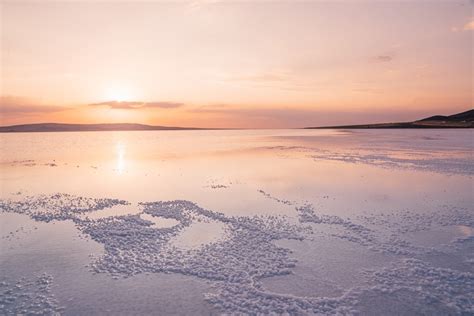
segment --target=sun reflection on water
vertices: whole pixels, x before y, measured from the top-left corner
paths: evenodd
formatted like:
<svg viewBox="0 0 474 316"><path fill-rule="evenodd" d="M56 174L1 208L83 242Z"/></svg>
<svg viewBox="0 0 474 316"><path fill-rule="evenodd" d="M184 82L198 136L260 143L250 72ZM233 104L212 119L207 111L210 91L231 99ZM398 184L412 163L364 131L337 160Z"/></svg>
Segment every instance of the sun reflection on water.
<svg viewBox="0 0 474 316"><path fill-rule="evenodd" d="M126 165L125 156L125 145L122 143L118 143L116 147L117 160L116 161L116 170L118 174L122 174L125 170L125 163Z"/></svg>

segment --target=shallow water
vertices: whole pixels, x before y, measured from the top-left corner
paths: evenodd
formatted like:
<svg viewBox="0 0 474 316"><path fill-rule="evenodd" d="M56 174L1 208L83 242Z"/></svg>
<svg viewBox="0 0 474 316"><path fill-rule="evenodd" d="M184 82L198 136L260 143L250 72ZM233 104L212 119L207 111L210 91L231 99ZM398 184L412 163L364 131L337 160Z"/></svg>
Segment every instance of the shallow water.
<svg viewBox="0 0 474 316"><path fill-rule="evenodd" d="M465 314L474 313L473 241L474 135L470 130L231 130L213 131L95 132L0 134L0 195L0 310L4 314L41 312L71 314L217 314L224 313L357 314Z"/></svg>

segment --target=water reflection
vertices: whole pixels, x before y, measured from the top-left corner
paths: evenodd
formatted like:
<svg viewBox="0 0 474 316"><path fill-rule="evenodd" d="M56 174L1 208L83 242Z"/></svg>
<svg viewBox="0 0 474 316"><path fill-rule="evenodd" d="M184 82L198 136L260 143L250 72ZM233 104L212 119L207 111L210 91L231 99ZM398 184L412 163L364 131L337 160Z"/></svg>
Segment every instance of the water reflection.
<svg viewBox="0 0 474 316"><path fill-rule="evenodd" d="M64 192L81 196L108 197L119 198L134 202L183 199L192 201L203 207L234 215L251 214L294 214L294 207L276 201L261 194L259 190L283 200L313 203L326 213L343 216L375 210L379 212L405 208L430 209L439 205L453 205L472 208L472 148L470 131L443 131L443 139L430 141L430 146L417 138L436 136L440 131L385 131L376 133L367 131L346 135L315 130L253 131L105 132L78 133L18 134L0 134L1 151L0 158L0 195L10 198L18 192L33 194Z"/></svg>
<svg viewBox="0 0 474 316"><path fill-rule="evenodd" d="M126 165L125 156L126 148L124 144L122 143L118 143L116 146L116 152L117 156L116 163L116 170L118 174L123 174L123 173L125 170L125 163Z"/></svg>

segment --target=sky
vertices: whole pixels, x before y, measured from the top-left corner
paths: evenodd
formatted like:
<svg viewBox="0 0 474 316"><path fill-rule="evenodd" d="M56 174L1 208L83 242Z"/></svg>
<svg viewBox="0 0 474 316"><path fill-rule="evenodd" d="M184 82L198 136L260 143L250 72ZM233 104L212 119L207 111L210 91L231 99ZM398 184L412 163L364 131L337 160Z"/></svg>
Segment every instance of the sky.
<svg viewBox="0 0 474 316"><path fill-rule="evenodd" d="M155 1L0 1L0 125L48 122L79 123L98 123L127 122L173 126L253 128L278 128L384 122L408 121L436 114L451 114L473 108L473 68L474 2L468 0L456 1L382 1L178 1L161 2Z"/></svg>

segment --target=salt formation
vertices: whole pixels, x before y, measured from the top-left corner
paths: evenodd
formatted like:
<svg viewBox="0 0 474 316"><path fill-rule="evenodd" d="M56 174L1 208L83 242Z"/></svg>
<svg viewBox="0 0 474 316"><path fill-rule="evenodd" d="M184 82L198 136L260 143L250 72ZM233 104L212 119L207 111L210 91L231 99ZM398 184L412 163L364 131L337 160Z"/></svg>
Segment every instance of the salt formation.
<svg viewBox="0 0 474 316"><path fill-rule="evenodd" d="M288 200L286 200L280 199L273 196L261 189L257 191L267 198L283 204L288 205L293 205L296 203Z"/></svg>
<svg viewBox="0 0 474 316"><path fill-rule="evenodd" d="M4 212L10 212L28 215L32 218L38 221L49 222L53 220L66 220L70 219L74 220L78 219L76 215L99 210L111 207L115 205L126 205L128 202L116 199L95 199L78 197L67 194L55 194L53 195L49 195L29 196L20 201L0 200L0 209Z"/></svg>
<svg viewBox="0 0 474 316"><path fill-rule="evenodd" d="M398 152L390 153L390 151L384 151L388 153L377 152L376 150L371 150L367 153L355 152L337 152L325 150L315 150L309 156L315 160L319 160L340 161L346 163L367 164L389 169L406 169L428 171L441 173L467 175L474 175L474 164L472 164L471 152L463 152L459 153L459 157L448 157L444 158L442 153L433 154L429 152L425 152L418 156L408 150L406 157L397 157Z"/></svg>
<svg viewBox="0 0 474 316"><path fill-rule="evenodd" d="M23 166L32 167L37 165L35 161L30 159L28 160L16 160L9 162L5 162L8 164L10 164L10 166Z"/></svg>
<svg viewBox="0 0 474 316"><path fill-rule="evenodd" d="M413 255L421 250L411 245L406 241L400 238L395 234L388 234L385 232L377 231L333 215L316 215L312 206L310 205L305 205L300 207L296 207L301 223L326 224L330 225L330 227L340 227L344 228L342 233L338 231L330 233L331 236L350 241L366 247L372 250L384 253L390 253L400 255Z"/></svg>
<svg viewBox="0 0 474 316"><path fill-rule="evenodd" d="M29 280L22 278L13 284L6 281L0 281L0 314L5 315L57 315L61 310L56 299L54 297L51 292L51 285L53 281L52 275L44 274L33 280Z"/></svg>
<svg viewBox="0 0 474 316"><path fill-rule="evenodd" d="M424 310L424 314L466 315L470 315L474 314L474 274L470 272L463 272L451 269L433 267L420 260L414 259L403 259L390 267L382 269L373 273L371 277L377 285L371 290L395 296L404 291L410 293L412 297L416 297L420 308L419 312Z"/></svg>
<svg viewBox="0 0 474 316"><path fill-rule="evenodd" d="M293 224L285 216L228 216L222 213L204 209L189 201L162 201L139 204L141 212L131 215L113 216L95 219L81 215L116 205L127 205L126 201L111 199L93 199L61 194L49 196L28 197L20 201L0 200L0 211L24 214L38 221L72 220L81 232L104 246L104 253L91 261L90 268L94 273L108 273L115 278L128 277L141 273L174 273L191 276L206 280L214 287L212 293L205 294L205 298L221 312L229 314L341 314L355 314L367 308L360 303L372 297L382 298L390 294L388 299L398 298L403 301L403 295L410 293L417 310L436 307L427 313L439 310L447 314L473 314L474 290L474 278L473 273L435 267L416 258L429 251L421 247L415 247L401 237L413 220L418 230L437 224L442 225L461 223L473 226L472 214L458 210L444 213L434 213L428 218L419 218L413 213L402 213L401 218L387 218L376 215L361 217L356 221L319 213L310 205L295 206L300 223ZM374 251L387 253L396 257L392 266L366 273L367 284L347 290L339 297L332 298L318 297L303 297L273 293L263 286L262 279L274 276L290 275L298 263L291 256L291 250L276 245L274 241L281 239L291 239L310 243L321 223L329 227L329 236L350 241ZM178 234L197 222L218 222L224 226L225 233L220 239L192 249L185 249L174 246L172 242ZM143 214L176 220L177 224L170 227L157 227L150 221L139 216ZM20 302L2 310L16 312ZM56 305L46 306L47 312ZM376 229L374 223L379 223L380 229ZM378 312L384 314L382 305ZM285 204L286 200L276 199Z"/></svg>
<svg viewBox="0 0 474 316"><path fill-rule="evenodd" d="M462 225L472 227L474 227L474 217L472 211L464 208L456 208L445 206L442 209L430 212L421 213L408 210L401 211L394 214L386 214L383 216L374 213L358 217L366 223L376 224L378 226L383 226L384 228L393 230L399 234L427 230L433 227L440 226L447 226Z"/></svg>
<svg viewBox="0 0 474 316"><path fill-rule="evenodd" d="M52 162L49 162L41 163L34 160L28 159L30 160L16 160L9 162L5 162L5 163L10 165L11 166L16 166L31 167L40 166L57 167L58 165L54 159Z"/></svg>

